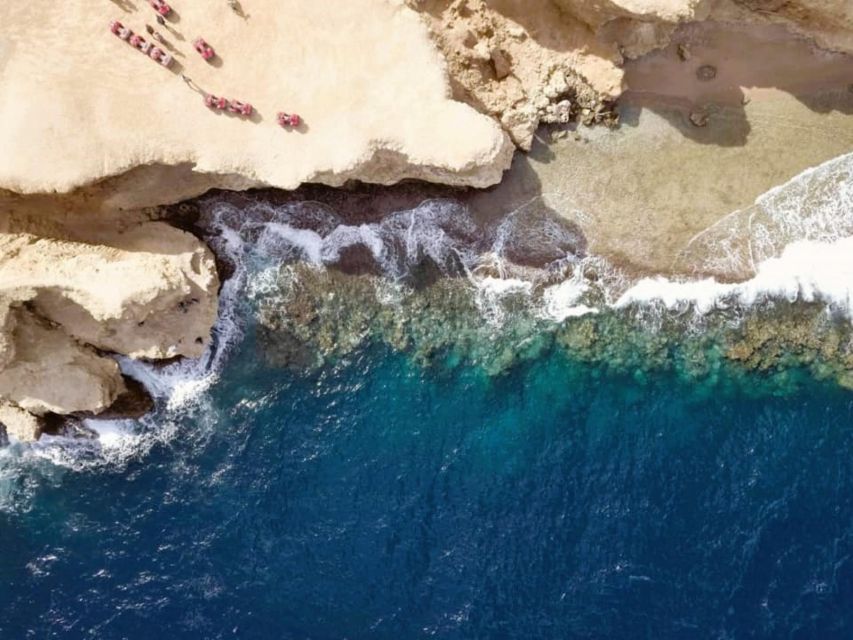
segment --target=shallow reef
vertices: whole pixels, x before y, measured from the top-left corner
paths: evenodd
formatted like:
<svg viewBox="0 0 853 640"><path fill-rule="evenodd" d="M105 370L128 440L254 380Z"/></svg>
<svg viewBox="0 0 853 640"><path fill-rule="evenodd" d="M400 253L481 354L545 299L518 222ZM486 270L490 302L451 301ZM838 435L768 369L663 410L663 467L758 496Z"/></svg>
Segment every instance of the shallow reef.
<svg viewBox="0 0 853 640"><path fill-rule="evenodd" d="M743 388L758 393L790 391L805 374L853 389L853 338L849 321L820 303L766 301L750 307L730 306L699 315L691 306L673 312L655 305L602 306L576 317L557 320L544 314L541 296L534 289L521 286L494 295L466 278L441 278L419 289L396 285L381 277L348 274L297 263L280 269L273 284L255 295L259 342L264 358L272 365L315 368L341 358L364 346L381 343L407 355L423 367L446 368L477 366L493 377L504 374L519 364L536 359L549 350L558 350L576 361L595 365L602 372L633 375L639 382L652 372L671 371L679 378L711 389L744 381ZM745 375L760 371L766 384L755 386L755 375L747 385Z"/></svg>

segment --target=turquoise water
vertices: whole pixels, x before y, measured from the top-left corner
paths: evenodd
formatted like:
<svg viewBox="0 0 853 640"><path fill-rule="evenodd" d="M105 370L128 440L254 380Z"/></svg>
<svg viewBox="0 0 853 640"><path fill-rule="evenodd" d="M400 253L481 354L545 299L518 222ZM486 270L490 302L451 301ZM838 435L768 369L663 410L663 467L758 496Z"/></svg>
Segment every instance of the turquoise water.
<svg viewBox="0 0 853 640"><path fill-rule="evenodd" d="M805 383L798 392L780 396L731 393L700 397L663 373L642 384L579 365L552 351L496 379L475 368L423 369L400 355L371 347L310 375L265 368L250 334L211 392L212 403L183 417L180 436L119 467L74 472L51 464L31 465L7 491L18 503L0 514L0 599L0 635L4 638L144 638L157 630L172 638L540 638L850 637L853 589L853 394L835 386Z"/></svg>

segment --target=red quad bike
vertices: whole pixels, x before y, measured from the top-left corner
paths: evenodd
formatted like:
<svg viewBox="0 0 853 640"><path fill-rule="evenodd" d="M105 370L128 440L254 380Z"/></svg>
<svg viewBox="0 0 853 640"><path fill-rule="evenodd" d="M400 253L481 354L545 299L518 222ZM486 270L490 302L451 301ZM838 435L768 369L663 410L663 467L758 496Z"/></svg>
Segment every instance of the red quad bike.
<svg viewBox="0 0 853 640"><path fill-rule="evenodd" d="M218 97L213 95L207 95L205 98L205 105L210 108L214 110L223 110L228 109L230 105L228 100L222 97Z"/></svg>
<svg viewBox="0 0 853 640"><path fill-rule="evenodd" d="M149 0L150 4L158 14L164 17L168 16L172 10L170 6L163 0Z"/></svg>
<svg viewBox="0 0 853 640"><path fill-rule="evenodd" d="M109 23L110 32L126 42L163 66L169 68L174 58L168 53L146 41L143 37L134 33L117 20L114 20Z"/></svg>
<svg viewBox="0 0 853 640"><path fill-rule="evenodd" d="M152 47L148 54L150 58L159 63L163 66L169 68L173 59L170 54L155 46Z"/></svg>
<svg viewBox="0 0 853 640"><path fill-rule="evenodd" d="M126 41L133 35L134 35L132 31L126 27L120 22L116 20L110 22L109 28L111 32L115 35L121 39Z"/></svg>
<svg viewBox="0 0 853 640"><path fill-rule="evenodd" d="M197 38L193 43L195 50L201 55L204 60L210 60L215 56L215 52L211 46L202 38Z"/></svg>
<svg viewBox="0 0 853 640"><path fill-rule="evenodd" d="M205 105L215 111L227 111L234 114L247 117L252 115L253 111L253 107L250 103L246 103L236 100L229 100L222 97L218 97L214 95L207 95L205 98Z"/></svg>
<svg viewBox="0 0 853 640"><path fill-rule="evenodd" d="M299 115L295 114L290 114L283 112L279 112L277 115L277 120L279 125L285 128L290 128L297 127L301 123L301 119Z"/></svg>
<svg viewBox="0 0 853 640"><path fill-rule="evenodd" d="M248 103L244 103L236 100L232 100L229 105L228 110L232 113L244 116L251 116L253 109L252 105Z"/></svg>

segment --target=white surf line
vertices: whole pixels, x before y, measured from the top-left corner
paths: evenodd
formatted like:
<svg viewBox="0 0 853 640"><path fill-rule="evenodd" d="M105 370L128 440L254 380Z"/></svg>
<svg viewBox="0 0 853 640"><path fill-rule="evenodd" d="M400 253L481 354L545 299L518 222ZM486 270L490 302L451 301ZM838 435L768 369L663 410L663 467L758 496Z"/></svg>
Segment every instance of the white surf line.
<svg viewBox="0 0 853 640"><path fill-rule="evenodd" d="M748 209L752 209L747 220L747 234L745 238L751 270L755 275L758 270L758 265L754 247L754 223L756 213L765 211L764 206L769 200L775 197L785 190L794 188L810 179L816 172L828 170L838 165L842 165L849 159L853 162L853 151L830 159L822 163L806 169L782 183L772 187L755 198L751 204L743 208L735 209L704 229L695 234L678 253L671 264L669 269L674 270L676 264L695 242L738 215L745 213Z"/></svg>

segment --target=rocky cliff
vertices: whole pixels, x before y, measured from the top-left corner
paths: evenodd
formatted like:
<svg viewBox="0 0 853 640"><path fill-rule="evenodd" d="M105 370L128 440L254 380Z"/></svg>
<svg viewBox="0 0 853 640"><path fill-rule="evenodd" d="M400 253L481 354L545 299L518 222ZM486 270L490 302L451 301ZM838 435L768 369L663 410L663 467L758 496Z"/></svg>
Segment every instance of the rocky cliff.
<svg viewBox="0 0 853 640"><path fill-rule="evenodd" d="M161 222L114 215L86 216L82 214L54 220L48 214L28 223L27 217L8 213L0 225L0 421L19 439L37 438L41 423L28 417L83 412L96 414L108 409L127 388L111 353L150 359L201 355L207 343L216 314L217 275L212 254L196 237Z"/></svg>
<svg viewBox="0 0 853 640"><path fill-rule="evenodd" d="M105 411L127 388L112 354L154 359L199 355L205 347L216 312L218 281L212 254L194 236L151 219L146 208L196 196L213 187L232 189L268 186L290 189L308 181L338 186L352 180L387 184L410 178L474 187L495 184L509 165L515 146L528 149L539 122L616 123L614 101L625 88L624 62L668 44L680 25L697 21L779 23L827 48L853 51L853 4L846 0L332 0L310 3L293 0L254 0L249 4L172 2L175 10L161 26L143 0L31 0L0 5L0 300L0 423L19 440L37 438L43 415ZM150 40L149 27L175 59L170 68L162 67L108 31L113 18ZM203 100L210 94L253 103L251 117L209 110ZM299 112L304 122L286 130L275 121L278 111ZM191 44L202 35L218 54L204 62Z"/></svg>

